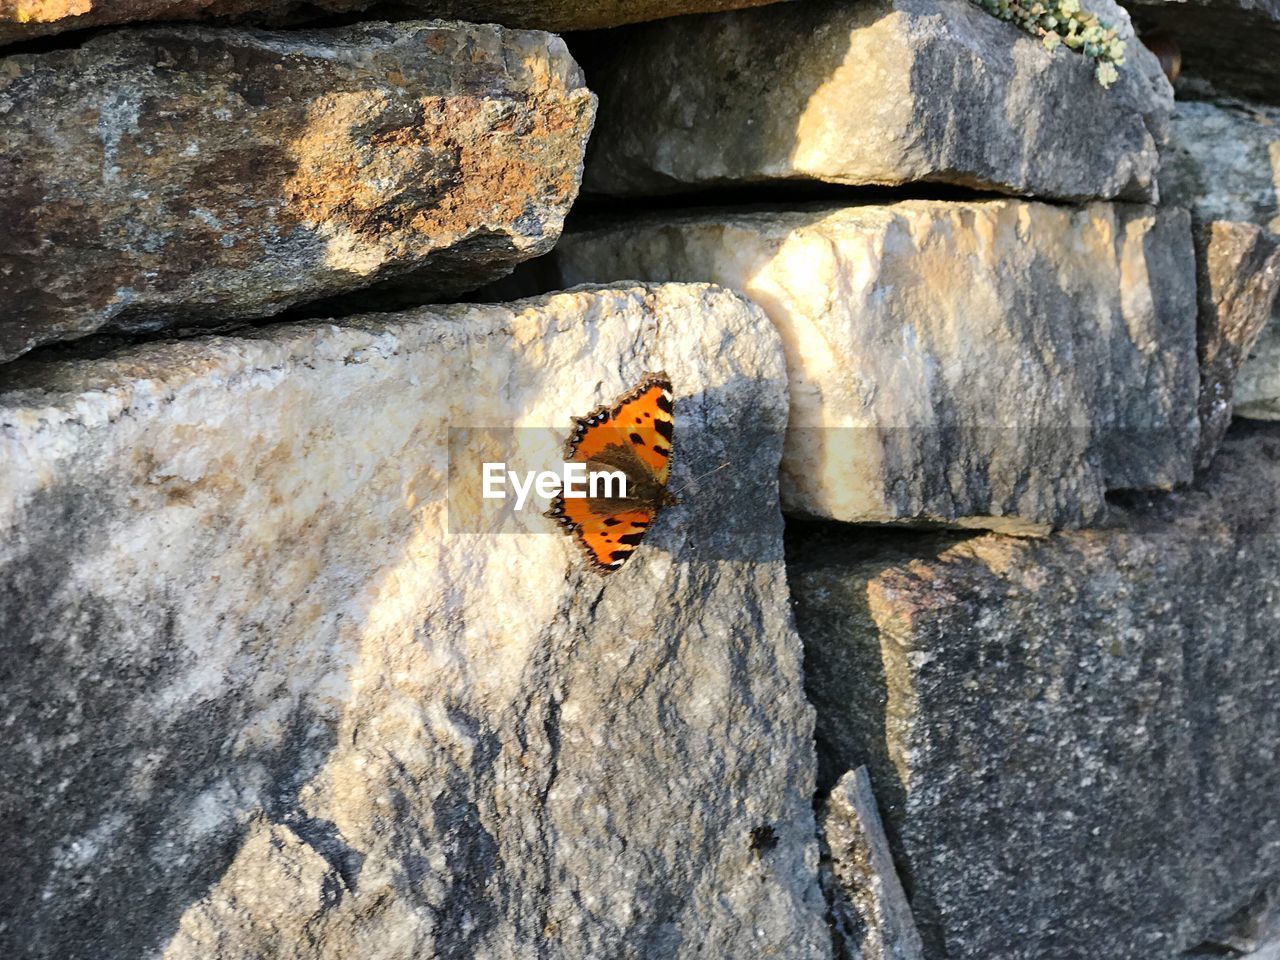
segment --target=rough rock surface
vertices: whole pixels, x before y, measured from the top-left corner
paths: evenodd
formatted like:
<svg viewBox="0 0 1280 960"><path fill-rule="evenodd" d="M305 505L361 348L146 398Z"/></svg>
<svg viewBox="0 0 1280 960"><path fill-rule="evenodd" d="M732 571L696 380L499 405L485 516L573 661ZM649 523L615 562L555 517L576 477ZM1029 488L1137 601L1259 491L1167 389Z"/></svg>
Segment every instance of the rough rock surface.
<svg viewBox="0 0 1280 960"><path fill-rule="evenodd" d="M1193 89L1207 85L1220 91L1261 98L1280 104L1280 76L1276 68L1277 51L1280 47L1280 0L1122 0L1143 36L1152 34L1171 38L1180 48L1183 73L1182 85Z"/></svg>
<svg viewBox="0 0 1280 960"><path fill-rule="evenodd" d="M832 903L833 924L847 945L846 953L861 960L921 960L922 946L908 902L898 877L865 765L842 776L823 803L821 824L830 859L829 897Z"/></svg>
<svg viewBox="0 0 1280 960"><path fill-rule="evenodd" d="M1072 526L1098 519L1110 488L1167 488L1189 480L1198 427L1194 255L1186 213L1124 204L1097 204L1079 209L1008 200L981 202L911 201L885 206L696 213L635 218L568 234L540 269L550 285L629 279L711 280L744 292L763 306L784 337L791 381L792 415L783 470L783 506L790 512L850 521L939 520L1013 529L1046 525Z"/></svg>
<svg viewBox="0 0 1280 960"><path fill-rule="evenodd" d="M1217 921L1240 908L1280 869L1280 614L1275 585L1280 572L1280 428L1256 425L1232 430L1212 470L1192 490L1118 508L1111 527L1028 540L994 536L921 536L914 542L845 529L797 529L789 536L788 561L798 626L806 646L806 686L818 712L820 784L830 784L849 767L867 763L920 931L931 959L1090 960L1100 957L1169 957L1198 943Z"/></svg>
<svg viewBox="0 0 1280 960"><path fill-rule="evenodd" d="M287 33L191 27L122 31L94 37L78 48L12 57L0 64L0 263L0 360L44 342L75 337L107 326L132 330L269 315L295 304L399 280L442 298L499 277L521 260L551 248L577 190L595 101L562 41L547 34L457 23L364 24L332 30Z"/></svg>
<svg viewBox="0 0 1280 960"><path fill-rule="evenodd" d="M1092 62L1067 50L1047 51L1041 42L963 0L898 0L851 4L809 0L748 11L655 23L623 34L588 74L601 99L600 119L588 159L584 189L614 194L650 194L737 183L782 180L817 180L843 184L897 184L924 181L1046 197L1152 199L1173 94L1154 57L1135 43L1117 84L1105 90L1094 80ZM1091 5L1130 35L1127 16L1107 0Z"/></svg>
<svg viewBox="0 0 1280 960"><path fill-rule="evenodd" d="M1215 221L1196 229L1199 313L1200 397L1200 436L1195 465L1201 470L1209 465L1232 420L1234 386L1239 369L1249 355L1270 316L1280 288L1280 240L1256 224Z"/></svg>
<svg viewBox="0 0 1280 960"><path fill-rule="evenodd" d="M802 695L801 650L788 610L776 476L788 400L779 338L757 308L721 288L693 285L576 292L508 305L444 307L146 347L94 361L11 364L0 408L0 675L3 717L0 951L5 957L329 958L827 957L830 945L817 873L811 709ZM557 453L570 419L663 366L676 385L675 487L725 461L734 464L682 493L626 566L606 579L585 568L572 542L541 516L543 534L449 534L446 506L448 432L466 425L548 427Z"/></svg>
<svg viewBox="0 0 1280 960"><path fill-rule="evenodd" d="M1160 174L1160 193L1164 202L1187 207L1198 221L1224 220L1256 223L1280 234L1280 201L1277 197L1276 178L1280 169L1280 108L1237 100L1224 99L1216 101L1178 101L1170 126L1169 140Z"/></svg>
<svg viewBox="0 0 1280 960"><path fill-rule="evenodd" d="M578 0L357 0L141 0L0 0L0 44L71 30L137 21L224 18L260 22L281 22L328 14L369 10L371 15L396 13L424 17L440 17L557 31L606 27L683 14L740 8L771 2L775 0L608 0L583 3Z"/></svg>
<svg viewBox="0 0 1280 960"><path fill-rule="evenodd" d="M1224 100L1217 102L1179 102L1171 128L1170 147L1160 175L1161 195L1169 202L1186 207L1201 224L1221 219L1254 223L1280 237L1280 197L1276 186L1280 179L1280 109L1239 101ZM1280 325L1273 306L1272 318L1239 374L1234 393L1235 413L1241 416L1280 420ZM1252 281L1255 290L1262 285Z"/></svg>
<svg viewBox="0 0 1280 960"><path fill-rule="evenodd" d="M1280 323L1274 316L1266 328L1237 377L1234 398L1234 413L1241 417L1265 420L1280 420Z"/></svg>

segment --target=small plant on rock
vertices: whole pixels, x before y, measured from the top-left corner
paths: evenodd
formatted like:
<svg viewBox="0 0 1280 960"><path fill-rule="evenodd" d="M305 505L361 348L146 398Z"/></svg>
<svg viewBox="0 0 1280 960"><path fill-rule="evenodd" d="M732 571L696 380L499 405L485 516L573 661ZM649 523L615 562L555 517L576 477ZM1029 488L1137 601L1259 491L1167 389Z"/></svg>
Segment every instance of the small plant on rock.
<svg viewBox="0 0 1280 960"><path fill-rule="evenodd" d="M1108 87L1119 77L1117 68L1125 62L1125 41L1118 38L1116 29L1080 7L1079 0L971 0L997 18L1015 23L1025 31L1041 38L1046 48L1053 50L1060 44L1097 61L1095 73L1098 81L1103 87Z"/></svg>

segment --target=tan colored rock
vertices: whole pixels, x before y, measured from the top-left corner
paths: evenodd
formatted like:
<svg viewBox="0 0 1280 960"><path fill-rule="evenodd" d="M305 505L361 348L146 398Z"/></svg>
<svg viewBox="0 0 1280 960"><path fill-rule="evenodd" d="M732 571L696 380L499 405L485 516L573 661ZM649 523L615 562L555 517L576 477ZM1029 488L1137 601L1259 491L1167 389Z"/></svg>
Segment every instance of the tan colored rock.
<svg viewBox="0 0 1280 960"><path fill-rule="evenodd" d="M555 958L829 957L813 810L812 711L802 695L801 651L788 606L776 478L788 402L781 344L762 312L733 293L701 284L580 291L500 306L450 306L147 346L94 361L11 364L0 404L0 657L4 674L0 854L9 876L0 889L0 956L47 960L75 957L164 957L168 960L420 960L428 957ZM497 427L496 460L532 452L543 437L557 460L573 414L582 414L660 367L676 386L673 487L684 488L623 569L602 579L536 504L523 534L506 525L452 533L467 504L451 481L451 431Z"/></svg>
<svg viewBox="0 0 1280 960"><path fill-rule="evenodd" d="M1200 398L1200 438L1196 458L1198 470L1208 466L1232 421L1234 386L1240 368L1249 356L1270 317L1280 288L1280 240L1256 224L1215 221L1196 229L1199 312Z"/></svg>
<svg viewBox="0 0 1280 960"><path fill-rule="evenodd" d="M892 205L629 217L566 235L546 265L552 286L635 278L666 280L708 279L744 292L762 305L782 335L788 358L793 408L783 466L783 505L791 513L849 521L933 520L1020 530L1094 522L1103 514L1107 489L1169 488L1189 480L1198 427L1194 257L1186 213L1137 206L1098 204L1079 209L1016 201L965 202L911 201Z"/></svg>
<svg viewBox="0 0 1280 960"><path fill-rule="evenodd" d="M767 3L775 0L593 0L587 4L574 0L357 0L141 0L0 0L0 45L64 31L139 21L219 19L265 23L293 22L334 13L369 11L371 17L392 13L417 17L456 19L554 31L594 29L678 15L740 8Z"/></svg>
<svg viewBox="0 0 1280 960"><path fill-rule="evenodd" d="M818 711L819 783L825 788L853 765L867 764L927 955L952 960L1080 960L1181 957L1280 873L1280 608L1280 428L1250 424L1230 434L1211 470L1185 493L1132 497L1104 529L1059 533L1043 539L888 534L831 525L788 528L788 567L798 627L806 645L806 688Z"/></svg>
<svg viewBox="0 0 1280 960"><path fill-rule="evenodd" d="M458 23L375 24L290 33L190 27L124 31L96 36L77 48L12 57L0 64L0 265L0 360L53 340L75 338L104 328L135 331L267 316L296 304L411 280L421 294L443 299L502 275L523 259L549 250L577 191L595 101L563 43L551 35Z"/></svg>
<svg viewBox="0 0 1280 960"><path fill-rule="evenodd" d="M589 154L584 186L586 190L634 196L775 181L818 181L852 185L949 184L1013 194L1078 200L1119 198L1150 201L1156 197L1156 174L1173 96L1154 56L1133 42L1118 82L1106 90L1095 81L1092 62L1063 48L1051 53L1041 42L964 0L878 0L862 4L805 1L727 14L654 23L619 36L597 58L590 82L601 98L600 117ZM1108 0L1088 5L1131 38L1127 14Z"/></svg>

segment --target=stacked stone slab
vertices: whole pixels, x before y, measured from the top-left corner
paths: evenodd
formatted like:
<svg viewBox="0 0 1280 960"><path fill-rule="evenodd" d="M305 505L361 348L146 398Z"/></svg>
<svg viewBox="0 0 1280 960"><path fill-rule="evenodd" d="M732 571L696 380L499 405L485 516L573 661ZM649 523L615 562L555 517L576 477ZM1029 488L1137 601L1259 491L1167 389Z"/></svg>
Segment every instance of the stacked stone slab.
<svg viewBox="0 0 1280 960"><path fill-rule="evenodd" d="M847 768L868 764L929 957L1082 960L1104 956L1174 956L1248 901L1280 871L1280 615L1274 588L1280 566L1280 431L1269 426L1229 438L1211 473L1191 492L1116 511L1108 527L1031 540L995 536L895 538L808 528L792 532L787 553L798 626L806 644L806 684L819 715L820 782L829 785Z"/></svg>
<svg viewBox="0 0 1280 960"><path fill-rule="evenodd" d="M0 45L73 30L139 21L208 19L274 23L292 23L339 13L365 12L372 20L384 15L455 19L555 31L593 29L690 13L732 9L767 3L774 0L611 0L581 3L570 0L388 0L321 0L312 4L297 0L0 0Z"/></svg>
<svg viewBox="0 0 1280 960"><path fill-rule="evenodd" d="M583 291L503 306L437 308L149 347L94 361L18 364L0 401L0 635L4 648L3 834L0 953L42 960L95 956L234 957L528 957L531 944L552 957L828 956L813 818L812 712L801 691L800 646L788 612L776 475L788 406L781 344L761 311L724 289L680 285ZM545 518L537 534L450 535L449 429L472 426L551 427L558 448L569 419L662 367L678 392L675 485L731 461L663 517L626 567L606 580L584 568L573 544Z"/></svg>
<svg viewBox="0 0 1280 960"><path fill-rule="evenodd" d="M189 27L107 33L75 48L8 58L0 64L0 255L0 361L45 342L78 337L105 328L135 332L270 316L291 306L364 289L413 282L419 298L446 299L503 275L520 261L551 249L577 191L595 101L562 41L546 34L456 23L366 24L327 31L282 33Z"/></svg>
<svg viewBox="0 0 1280 960"><path fill-rule="evenodd" d="M1019 201L910 201L884 206L705 212L625 219L567 235L551 257L559 285L640 277L662 280L708 279L745 292L763 306L782 334L791 375L792 411L783 470L783 505L793 514L857 522L931 520L1018 530L1081 525L1101 518L1108 488L1169 488L1190 480L1198 430L1194 260L1186 214L1143 206L1099 203L1078 209Z"/></svg>
<svg viewBox="0 0 1280 960"><path fill-rule="evenodd" d="M1096 82L1089 61L1060 48L1057 52L962 0L889 0L852 4L825 0L651 24L626 33L600 59L591 79L603 103L584 182L586 190L623 195L681 192L725 185L790 180L859 185L944 184L1022 195L1069 199L1155 199L1159 148L1165 138L1172 94L1154 57L1134 41L1119 83L1105 90ZM1107 0L1089 6L1132 39L1127 16Z"/></svg>

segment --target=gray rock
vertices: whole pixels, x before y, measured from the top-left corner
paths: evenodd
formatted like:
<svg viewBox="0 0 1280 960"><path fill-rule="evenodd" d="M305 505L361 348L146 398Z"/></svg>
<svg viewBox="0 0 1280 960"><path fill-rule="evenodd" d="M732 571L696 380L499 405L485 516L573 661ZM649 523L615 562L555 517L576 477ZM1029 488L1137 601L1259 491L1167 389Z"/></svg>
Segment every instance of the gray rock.
<svg viewBox="0 0 1280 960"><path fill-rule="evenodd" d="M1280 240L1258 225L1215 220L1196 229L1199 313L1200 397L1200 437L1196 455L1197 470L1207 468L1232 420L1234 387L1238 371L1249 355L1270 316L1280 288Z"/></svg>
<svg viewBox="0 0 1280 960"><path fill-rule="evenodd" d="M1280 238L1280 200L1277 196L1275 171L1280 168L1280 109L1242 101L1224 100L1216 102L1179 102L1172 125L1169 149L1160 177L1161 193L1170 202L1186 207L1200 224L1223 220L1255 224ZM1250 357L1238 374L1233 396L1235 415L1263 419L1280 419L1280 325L1273 306L1271 323L1266 324L1255 346L1246 347ZM1255 278L1240 276L1234 284L1255 299L1266 289L1265 274ZM1240 261L1257 271L1265 261L1254 256Z"/></svg>
<svg viewBox="0 0 1280 960"><path fill-rule="evenodd" d="M1273 314L1270 323L1266 326L1237 377L1234 395L1234 414L1240 417L1264 420L1280 420L1280 323Z"/></svg>
<svg viewBox="0 0 1280 960"><path fill-rule="evenodd" d="M788 609L776 476L788 403L781 345L764 315L736 295L705 285L585 290L502 306L452 306L139 348L95 361L11 364L0 408L0 747L0 864L0 955L36 959L163 956L169 960L371 958L829 957L813 810L812 710L803 697L800 646ZM449 472L451 430L505 426L490 452L533 450L543 437L556 460L570 420L662 366L676 384L675 488L727 461L661 516L628 564L606 579L586 568L572 542L537 512L529 532L451 533L469 502Z"/></svg>
<svg viewBox="0 0 1280 960"><path fill-rule="evenodd" d="M1221 957L1226 951L1232 956L1243 957L1249 960L1272 960L1280 956L1280 878L1259 892L1250 903L1213 929L1193 955L1199 957L1214 955Z"/></svg>
<svg viewBox="0 0 1280 960"><path fill-rule="evenodd" d="M922 946L910 907L898 877L865 766L843 775L824 801L821 826L831 863L828 884L834 924L848 945L846 952L863 960L921 960Z"/></svg>
<svg viewBox="0 0 1280 960"><path fill-rule="evenodd" d="M1274 165L1280 161L1280 109L1244 101L1222 99L1218 101L1177 101L1170 127L1170 135L1159 177L1161 198L1167 203L1187 207L1198 222L1225 220L1254 223L1280 234L1280 209L1274 179Z"/></svg>
<svg viewBox="0 0 1280 960"><path fill-rule="evenodd" d="M592 0L591 4L572 0L319 0L309 3L304 0L38 0L37 5L19 0L0 0L0 44L25 40L66 31L128 22L162 20L225 19L263 23L293 22L339 12L368 11L369 15L390 14L465 20L555 31L603 28L663 17L760 5L773 0Z"/></svg>
<svg viewBox="0 0 1280 960"><path fill-rule="evenodd" d="M1121 0L1128 9L1136 26L1144 36L1154 35L1174 41L1180 49L1183 73L1178 89L1192 91L1216 90L1280 103L1280 80L1276 68L1277 51L1280 47L1280 0Z"/></svg>
<svg viewBox="0 0 1280 960"><path fill-rule="evenodd" d="M1169 957L1200 942L1213 925L1280 873L1280 620L1275 584L1280 572L1280 428L1258 425L1230 434L1212 470L1188 492L1131 499L1107 528L1030 540L993 536L886 536L834 527L796 529L788 539L789 569L798 625L806 647L806 686L818 712L820 787L854 765L868 764L915 916L930 959L1095 960L1099 957Z"/></svg>
<svg viewBox="0 0 1280 960"><path fill-rule="evenodd" d="M73 338L107 327L134 331L272 315L294 304L410 280L421 293L442 299L501 276L521 260L549 250L576 195L595 102L561 40L546 34L459 23L364 24L332 30L290 33L188 27L109 32L72 49L10 57L0 64L0 275L0 361L48 341Z"/></svg>
<svg viewBox="0 0 1280 960"><path fill-rule="evenodd" d="M1105 90L1094 79L1092 61L1067 50L1047 51L1041 42L963 0L891 0L854 4L810 0L746 11L650 24L619 36L590 78L601 99L600 117L589 155L583 188L612 194L641 195L746 183L798 180L851 184L945 183L1015 194L1072 199L1119 198L1151 201L1173 94L1154 57L1134 42L1118 83ZM1128 16L1109 0L1089 5L1131 38Z"/></svg>
<svg viewBox="0 0 1280 960"><path fill-rule="evenodd" d="M1186 213L1125 204L1096 204L1080 209L1010 200L982 202L910 201L887 206L825 207L629 216L566 235L550 258L531 265L550 286L621 280L710 280L741 291L761 304L782 334L788 357L793 410L783 466L783 507L793 514L860 522L927 520L1023 531L1094 522L1103 514L1107 489L1169 488L1189 480L1198 432L1194 254Z"/></svg>

